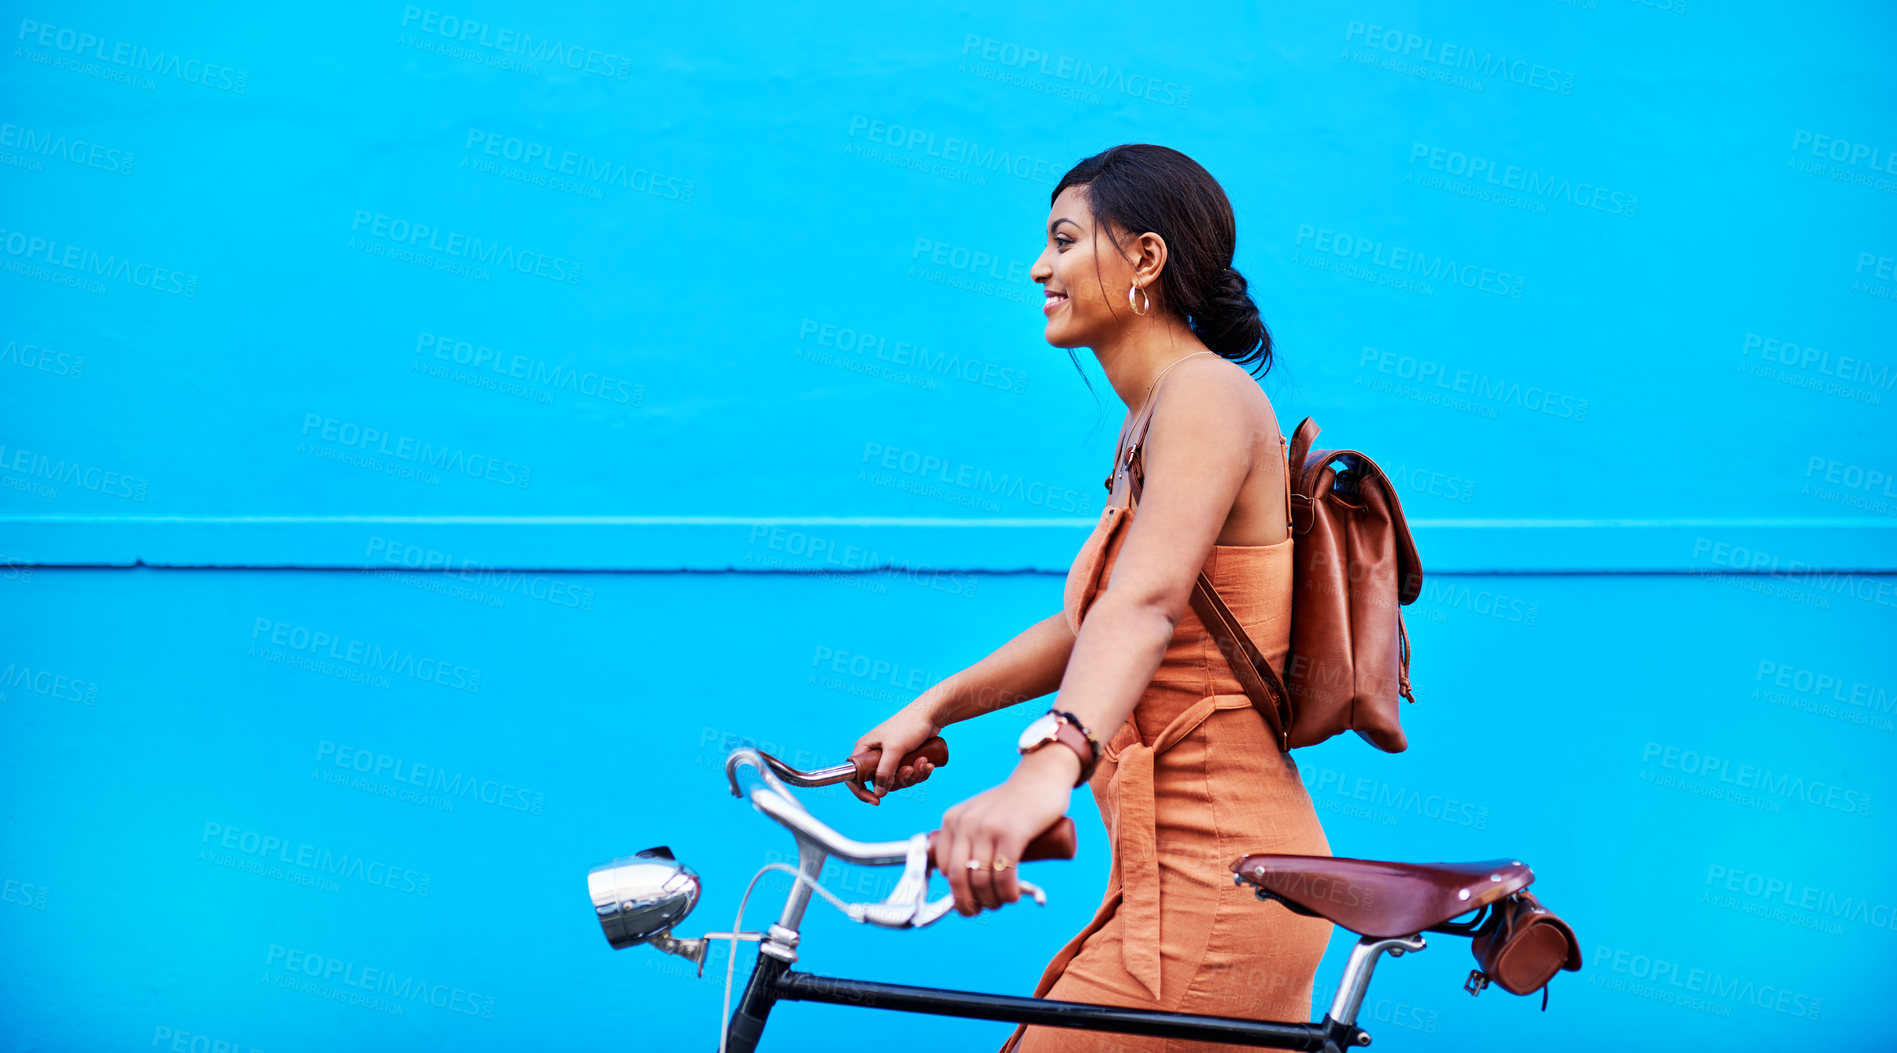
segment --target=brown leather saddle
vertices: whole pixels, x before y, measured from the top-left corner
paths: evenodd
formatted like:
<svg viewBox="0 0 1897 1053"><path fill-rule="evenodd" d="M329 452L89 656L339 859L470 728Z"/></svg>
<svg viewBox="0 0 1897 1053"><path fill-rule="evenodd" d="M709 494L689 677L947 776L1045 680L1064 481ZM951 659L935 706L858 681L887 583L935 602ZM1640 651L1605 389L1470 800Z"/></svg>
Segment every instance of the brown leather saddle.
<svg viewBox="0 0 1897 1053"><path fill-rule="evenodd" d="M1360 935L1377 938L1406 937L1443 926L1455 917L1501 901L1534 882L1533 870L1518 860L1493 860L1484 862L1412 864L1320 856L1257 854L1244 857L1231 864L1237 880L1254 886L1260 899L1275 899L1297 913L1322 918ZM1462 933L1460 924L1448 930Z"/></svg>

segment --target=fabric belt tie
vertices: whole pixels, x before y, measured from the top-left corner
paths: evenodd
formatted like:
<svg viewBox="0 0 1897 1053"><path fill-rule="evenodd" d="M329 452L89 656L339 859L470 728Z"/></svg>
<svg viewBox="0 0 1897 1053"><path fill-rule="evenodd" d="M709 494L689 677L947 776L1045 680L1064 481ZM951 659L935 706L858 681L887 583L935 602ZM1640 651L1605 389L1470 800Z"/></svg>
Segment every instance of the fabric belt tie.
<svg viewBox="0 0 1897 1053"><path fill-rule="evenodd" d="M1123 966L1149 993L1156 1004L1161 999L1161 907L1154 790L1155 758L1192 733L1216 710L1251 707L1250 699L1243 694L1207 696L1182 712L1148 746L1140 742L1131 720L1123 728L1132 729L1131 742L1117 751L1110 744L1105 754L1118 762L1109 784L1116 807L1113 872L1118 879L1118 888L1109 888L1109 897L1115 890L1121 893Z"/></svg>

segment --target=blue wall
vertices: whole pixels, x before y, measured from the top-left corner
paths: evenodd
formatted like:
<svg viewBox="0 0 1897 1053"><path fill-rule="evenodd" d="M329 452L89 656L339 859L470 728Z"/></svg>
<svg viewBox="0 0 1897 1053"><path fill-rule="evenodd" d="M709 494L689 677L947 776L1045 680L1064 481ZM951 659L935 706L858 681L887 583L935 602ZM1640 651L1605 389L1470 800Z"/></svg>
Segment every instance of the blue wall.
<svg viewBox="0 0 1897 1053"><path fill-rule="evenodd" d="M1897 582L1897 127L1886 8L1578 0L1459 12L1403 3L900 11L882 5L724 12L382 4L333 13L8 4L0 69L0 1022L7 1049L630 1048L714 1041L723 951L702 980L653 951L610 952L590 918L581 882L588 864L667 842L708 884L690 931L728 928L745 880L789 840L725 793L718 765L739 740L824 763L912 693L1058 607L1061 573L1095 514L1118 413L1042 341L1030 282L1051 184L1077 159L1119 141L1157 141L1189 152L1225 183L1240 220L1239 259L1279 343L1266 387L1287 426L1308 413L1395 472L1431 578L1409 616L1419 694L1403 756L1340 740L1298 755L1337 854L1408 859L1523 857L1584 940L1587 970L1556 982L1551 1004L1458 990L1471 961L1457 940L1385 967L1365 1009L1381 1048L1599 1049L1656 1035L1682 1046L1773 1050L1880 1032L1894 918ZM1081 794L1082 859L1037 871L1052 900L910 934L861 931L813 905L803 961L813 971L1020 992L1098 902L1107 843ZM1006 773L1028 706L951 731L955 764L922 789L872 812L835 790L815 795L818 813L860 838L901 837ZM772 1047L898 1021L799 1004L773 1018ZM930 1020L926 1048L984 1048L1005 1025ZM845 896L881 896L893 875L843 867L825 879ZM380 996L307 972L391 976ZM383 674L361 661L372 647L413 659Z"/></svg>

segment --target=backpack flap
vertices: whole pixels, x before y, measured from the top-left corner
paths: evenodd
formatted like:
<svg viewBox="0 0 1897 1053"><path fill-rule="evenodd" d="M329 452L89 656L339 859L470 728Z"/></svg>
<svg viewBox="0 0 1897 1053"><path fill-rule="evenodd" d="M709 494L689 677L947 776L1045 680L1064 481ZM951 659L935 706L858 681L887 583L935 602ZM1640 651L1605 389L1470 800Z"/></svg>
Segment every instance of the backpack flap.
<svg viewBox="0 0 1897 1053"><path fill-rule="evenodd" d="M1400 503L1397 490L1373 459L1357 450L1324 450L1311 448L1321 429L1309 416L1300 423L1289 446L1289 457L1293 532L1301 536L1311 530L1319 500L1334 500L1354 508L1363 504L1363 488L1373 485L1387 505L1398 567L1398 603L1407 606L1420 596L1423 575L1420 559ZM1347 468L1340 474L1332 465L1341 461Z"/></svg>

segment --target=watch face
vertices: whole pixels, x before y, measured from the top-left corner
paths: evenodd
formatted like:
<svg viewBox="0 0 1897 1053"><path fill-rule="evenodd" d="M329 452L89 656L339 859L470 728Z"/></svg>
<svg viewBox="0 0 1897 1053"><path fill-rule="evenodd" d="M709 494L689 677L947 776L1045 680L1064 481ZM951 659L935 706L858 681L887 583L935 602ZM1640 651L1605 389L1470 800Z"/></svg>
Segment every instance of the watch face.
<svg viewBox="0 0 1897 1053"><path fill-rule="evenodd" d="M1051 739L1058 728L1058 718L1049 712L1036 719L1025 728L1018 742L1018 750L1026 751Z"/></svg>

